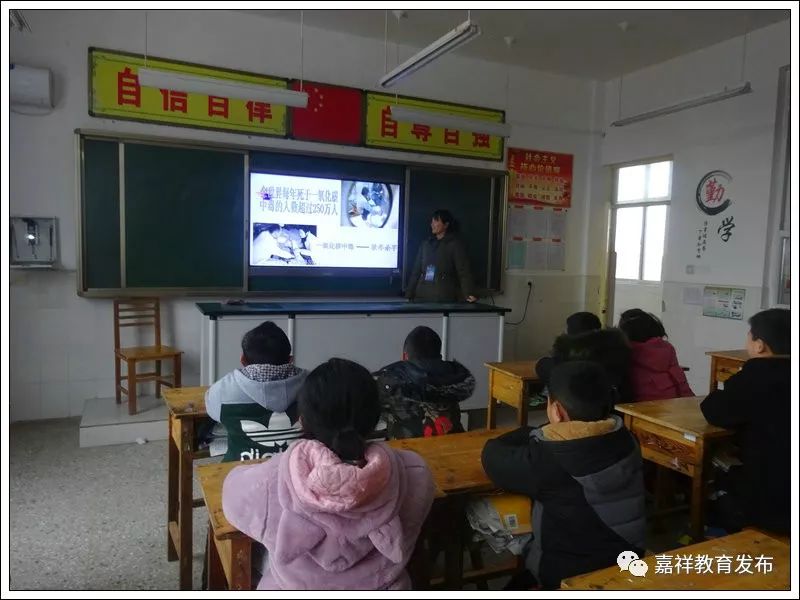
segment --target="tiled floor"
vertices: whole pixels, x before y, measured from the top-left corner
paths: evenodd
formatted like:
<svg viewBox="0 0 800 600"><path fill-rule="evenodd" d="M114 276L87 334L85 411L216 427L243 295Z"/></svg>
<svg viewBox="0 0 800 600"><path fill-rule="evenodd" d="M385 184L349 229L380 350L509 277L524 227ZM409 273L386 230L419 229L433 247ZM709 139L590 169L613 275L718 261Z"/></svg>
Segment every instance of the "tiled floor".
<svg viewBox="0 0 800 600"><path fill-rule="evenodd" d="M78 418L14 424L10 430L10 589L178 589L178 563L166 561L166 442L85 448L78 448ZM195 510L195 587L199 587L205 524L203 510Z"/></svg>

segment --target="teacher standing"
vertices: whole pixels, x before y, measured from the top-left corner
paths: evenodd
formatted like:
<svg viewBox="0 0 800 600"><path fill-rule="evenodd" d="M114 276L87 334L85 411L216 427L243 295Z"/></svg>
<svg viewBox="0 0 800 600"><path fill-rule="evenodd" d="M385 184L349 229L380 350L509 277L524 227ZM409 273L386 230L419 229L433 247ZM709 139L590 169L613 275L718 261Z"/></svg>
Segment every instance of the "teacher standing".
<svg viewBox="0 0 800 600"><path fill-rule="evenodd" d="M471 271L464 244L458 235L458 223L448 210L440 209L433 213L430 225L432 236L423 242L419 249L413 266L406 293L408 299L414 301L450 303L461 302L475 302L477 298Z"/></svg>

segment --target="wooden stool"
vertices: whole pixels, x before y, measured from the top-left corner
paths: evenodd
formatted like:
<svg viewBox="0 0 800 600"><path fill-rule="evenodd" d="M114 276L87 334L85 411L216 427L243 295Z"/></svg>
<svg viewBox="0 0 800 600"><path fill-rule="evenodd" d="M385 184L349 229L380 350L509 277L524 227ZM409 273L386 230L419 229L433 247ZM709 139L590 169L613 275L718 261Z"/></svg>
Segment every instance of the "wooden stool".
<svg viewBox="0 0 800 600"><path fill-rule="evenodd" d="M121 394L127 394L130 414L137 414L137 383L145 381L155 381L155 395L160 397L161 385L181 387L181 358L182 352L172 347L161 344L160 324L160 302L158 298L134 298L114 300L115 393L116 402L121 404ZM148 328L153 327L155 345L145 346L121 347L120 340L120 330L127 327ZM155 368L153 372L137 373L137 362L155 362ZM161 361L168 359L173 360L173 371L171 376L163 376L161 370ZM121 365L123 361L127 364L127 375L121 375ZM122 380L127 380L127 388L122 385Z"/></svg>

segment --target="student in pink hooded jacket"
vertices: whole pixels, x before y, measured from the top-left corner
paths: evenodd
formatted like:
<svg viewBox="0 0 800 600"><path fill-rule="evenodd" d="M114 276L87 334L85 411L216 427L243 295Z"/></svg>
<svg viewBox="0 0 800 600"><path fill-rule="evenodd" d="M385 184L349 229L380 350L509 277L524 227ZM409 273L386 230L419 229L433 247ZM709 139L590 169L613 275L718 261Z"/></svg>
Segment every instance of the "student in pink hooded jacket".
<svg viewBox="0 0 800 600"><path fill-rule="evenodd" d="M618 326L628 337L632 350L631 355L630 380L635 401L655 400L695 396L678 361L675 349L666 339L666 333L662 323L657 317L640 309L631 309L622 313Z"/></svg>
<svg viewBox="0 0 800 600"><path fill-rule="evenodd" d="M385 444L365 441L377 424L381 410L376 383L367 369L351 361L334 358L312 370L298 393L300 419L306 437L291 444L288 450L264 463L237 467L224 480L222 499L224 514L231 524L266 547L267 556L258 590L403 590L412 587L406 568L433 500L434 485L431 473L423 459L413 452L392 449Z"/></svg>

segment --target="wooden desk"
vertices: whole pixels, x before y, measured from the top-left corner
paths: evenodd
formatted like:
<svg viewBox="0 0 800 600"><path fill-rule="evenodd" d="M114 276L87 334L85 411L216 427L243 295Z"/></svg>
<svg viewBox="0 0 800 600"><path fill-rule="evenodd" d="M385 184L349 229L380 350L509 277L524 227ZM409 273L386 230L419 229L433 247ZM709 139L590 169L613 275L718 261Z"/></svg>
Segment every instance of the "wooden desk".
<svg viewBox="0 0 800 600"><path fill-rule="evenodd" d="M423 457L431 469L436 487L436 502L462 501L471 492L490 491L494 486L483 471L480 456L486 441L505 433L511 429L493 430L478 430L452 435L389 441L388 445L395 448L415 451ZM230 590L250 590L251 566L251 547L252 539L240 532L227 521L222 509L222 486L225 478L232 469L242 464L251 464L259 461L210 464L198 466L198 474L203 495L208 511L210 528L208 561L209 589L224 589L225 582ZM463 567L462 549L459 544L456 552L457 536L450 536L445 553L446 586L457 586ZM453 516L454 523L461 515L455 507L447 513Z"/></svg>
<svg viewBox="0 0 800 600"><path fill-rule="evenodd" d="M649 566L645 576L637 577L626 571L621 571L617 565L590 573L562 580L561 589L570 590L745 590L788 590L790 581L790 546L785 542L755 530L746 530L735 534L684 547L654 556L647 556L643 559ZM675 556L694 556L703 555L711 557L711 573L695 571L692 559L692 572L677 573L675 566ZM750 568L753 574L735 572L740 563L736 557L748 555L753 558ZM772 557L773 572L767 573L765 568L759 572L756 567L757 556ZM718 573L717 557L730 556L731 573ZM668 563L663 556L670 556L669 564L673 567L672 573L656 572L656 565Z"/></svg>
<svg viewBox="0 0 800 600"><path fill-rule="evenodd" d="M167 539L168 561L180 560L179 567L180 590L192 590L192 507L204 505L202 500L193 501L193 460L209 456L207 451L200 452L196 451L195 428L196 423L207 418L204 401L206 386L194 387L171 388L163 391L163 396L169 410L168 423L168 464Z"/></svg>
<svg viewBox="0 0 800 600"><path fill-rule="evenodd" d="M503 403L513 407L517 410L517 422L521 427L528 424L528 404L526 392L527 383L538 381L535 369L535 361L530 361L498 362L484 363L489 371L489 399L487 415L487 429L493 429L496 425L496 414L495 409L496 403Z"/></svg>
<svg viewBox="0 0 800 600"><path fill-rule="evenodd" d="M616 409L624 414L625 426L638 438L643 458L692 478L691 525L691 534L694 540L703 540L703 521L705 501L705 472L711 457L708 446L733 434L731 431L708 424L700 409L701 396L620 404L616 405Z"/></svg>
<svg viewBox="0 0 800 600"><path fill-rule="evenodd" d="M443 497L448 495L493 490L493 485L483 469L481 461L481 452L487 441L508 432L511 428L490 430L484 429L442 436L392 440L386 443L393 448L413 451L422 456L431 470L437 489L437 497Z"/></svg>
<svg viewBox="0 0 800 600"><path fill-rule="evenodd" d="M713 392L718 388L718 384L723 382L742 368L744 362L750 359L746 350L728 350L726 351L719 351L707 352L706 354L711 357L710 376L710 385L709 392Z"/></svg>
<svg viewBox="0 0 800 600"><path fill-rule="evenodd" d="M264 461L240 461L198 465L198 474L200 486L208 512L209 524L209 531L207 551L209 590L221 590L227 588L231 590L251 590L251 545L253 540L238 530L226 520L222 507L222 491L223 483L229 472L235 467L246 464L256 464Z"/></svg>

